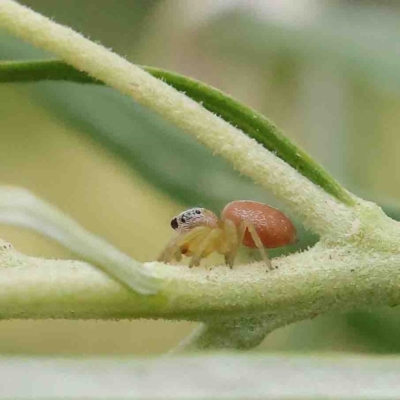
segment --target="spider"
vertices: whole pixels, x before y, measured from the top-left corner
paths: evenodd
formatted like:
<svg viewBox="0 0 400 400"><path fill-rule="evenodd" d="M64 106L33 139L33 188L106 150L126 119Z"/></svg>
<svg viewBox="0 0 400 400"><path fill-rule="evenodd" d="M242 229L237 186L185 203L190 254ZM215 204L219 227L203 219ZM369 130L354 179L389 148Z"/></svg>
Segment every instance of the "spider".
<svg viewBox="0 0 400 400"><path fill-rule="evenodd" d="M288 245L296 242L296 230L291 221L280 211L267 205L253 201L243 200L230 203L223 209L220 220L212 211L202 208L192 208L181 213L172 219L171 226L177 233L167 245L159 257L157 261L169 262L173 260L180 261L183 255L191 257L189 267L200 265L201 259L206 257L214 251L224 255L226 264L232 269L240 244L253 248L257 247L262 257L269 269L273 269L265 248L275 248Z"/></svg>

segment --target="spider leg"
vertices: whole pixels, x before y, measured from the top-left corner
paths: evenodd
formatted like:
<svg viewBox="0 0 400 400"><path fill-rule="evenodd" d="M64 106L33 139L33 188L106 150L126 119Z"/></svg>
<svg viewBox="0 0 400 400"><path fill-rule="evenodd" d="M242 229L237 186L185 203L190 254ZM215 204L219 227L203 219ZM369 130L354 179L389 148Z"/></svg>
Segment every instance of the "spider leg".
<svg viewBox="0 0 400 400"><path fill-rule="evenodd" d="M225 263L232 269L237 253L237 251L241 242L239 239L239 233L235 225L231 220L228 219L224 221L224 231L226 244L228 248L224 255L225 259Z"/></svg>
<svg viewBox="0 0 400 400"><path fill-rule="evenodd" d="M212 229L209 234L205 237L205 239L200 242L197 248L194 252L189 265L190 268L194 266L198 266L199 265L204 252L211 243L221 235L221 229L219 228L215 228L217 229Z"/></svg>
<svg viewBox="0 0 400 400"><path fill-rule="evenodd" d="M164 262L168 262L172 260L174 252L176 251L176 246L177 236L176 236L169 240L169 241L157 258L157 261Z"/></svg>
<svg viewBox="0 0 400 400"><path fill-rule="evenodd" d="M182 254L180 249L181 248L177 246L177 248L175 252L172 257L172 259L174 259L178 262L180 262L182 258Z"/></svg>
<svg viewBox="0 0 400 400"><path fill-rule="evenodd" d="M240 243L242 243L247 228L252 238L262 257L262 258L265 262L270 270L274 270L273 269L271 262L267 253L262 243L260 238L257 233L256 230L252 224L246 221L242 221L239 230Z"/></svg>
<svg viewBox="0 0 400 400"><path fill-rule="evenodd" d="M157 259L157 261L165 262L169 262L174 259L180 262L181 257L180 246L191 241L199 236L204 233L204 227L197 227L187 232L183 232L179 233L168 242L168 243Z"/></svg>

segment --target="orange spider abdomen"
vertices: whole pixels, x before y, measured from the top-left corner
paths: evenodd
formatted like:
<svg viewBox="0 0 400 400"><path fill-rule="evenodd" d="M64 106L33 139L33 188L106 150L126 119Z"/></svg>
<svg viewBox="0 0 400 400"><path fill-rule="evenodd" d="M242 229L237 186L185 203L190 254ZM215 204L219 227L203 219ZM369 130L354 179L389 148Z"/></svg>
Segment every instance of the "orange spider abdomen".
<svg viewBox="0 0 400 400"><path fill-rule="evenodd" d="M244 200L242 201L235 201L228 204L222 212L222 219L230 219L238 228L242 221L247 221L253 225L264 246L268 248L275 248L285 246L296 242L296 229L290 220L283 213L276 209L267 205L253 201ZM248 247L256 247L256 246L248 230L246 230L243 241L243 244Z"/></svg>

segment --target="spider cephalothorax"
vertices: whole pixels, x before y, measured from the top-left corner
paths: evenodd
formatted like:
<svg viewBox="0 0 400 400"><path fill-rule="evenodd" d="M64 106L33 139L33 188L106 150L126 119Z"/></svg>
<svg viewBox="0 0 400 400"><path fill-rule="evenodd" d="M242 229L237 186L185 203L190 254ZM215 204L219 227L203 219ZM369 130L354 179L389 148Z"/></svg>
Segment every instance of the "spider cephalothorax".
<svg viewBox="0 0 400 400"><path fill-rule="evenodd" d="M181 213L176 217L171 220L171 227L175 230L182 232L186 232L198 226L204 226L217 227L218 223L218 219L215 214L208 210L203 208L191 208Z"/></svg>
<svg viewBox="0 0 400 400"><path fill-rule="evenodd" d="M169 262L175 259L179 261L182 255L191 256L190 267L200 264L201 259L213 252L217 252L224 255L226 264L232 267L240 244L250 247L257 247L268 266L272 270L270 261L264 247L271 248L284 246L296 242L296 230L290 220L279 210L258 202L244 200L231 202L223 209L220 220L213 212L203 208L192 208L181 213L171 221L172 228L177 231L177 235L170 241L160 256L159 261Z"/></svg>

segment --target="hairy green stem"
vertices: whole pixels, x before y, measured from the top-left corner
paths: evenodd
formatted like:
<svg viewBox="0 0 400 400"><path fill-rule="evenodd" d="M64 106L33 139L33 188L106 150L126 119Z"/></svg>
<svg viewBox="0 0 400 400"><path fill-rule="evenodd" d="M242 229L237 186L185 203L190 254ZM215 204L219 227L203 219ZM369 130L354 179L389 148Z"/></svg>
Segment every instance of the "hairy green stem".
<svg viewBox="0 0 400 400"><path fill-rule="evenodd" d="M386 217L377 207L372 206L360 216L360 221L367 221L356 228L340 246L334 243L322 242L306 252L272 260L275 270L269 271L263 263L237 266L233 270L224 266L209 269L167 265L154 262L140 265L131 259L127 260L133 273L130 277L146 289L148 282L142 278L151 276L159 278L155 282L158 292L151 296L141 296L128 290L89 264L77 261L45 260L26 256L17 252L3 242L0 247L0 306L2 318L154 318L183 319L206 322L207 326L196 335L188 348L232 347L248 348L258 343L267 332L279 326L330 311L400 304L400 251L397 239L400 235L400 225ZM23 226L41 232L95 263L112 276L126 258L110 245L87 232L53 207L41 201L25 190L4 187L0 192L0 222Z"/></svg>
<svg viewBox="0 0 400 400"><path fill-rule="evenodd" d="M362 215L367 222L352 232L341 246L323 241L308 251L272 260L275 270L269 271L263 263L235 267L195 268L167 265L155 262L141 265L123 255L107 243L85 231L69 218L24 190L8 187L0 189L0 222L23 226L43 233L100 266L113 277L122 260L127 260L133 273L129 275L132 279L138 276L140 285L147 287L143 276L155 276L162 282L156 294L144 297L131 292L88 264L75 261L43 260L22 255L3 243L0 247L0 310L3 318L107 318L136 317L182 319L207 322L208 326L197 338L197 347L223 346L229 336L239 347L249 347L274 327L329 311L379 305L394 305L400 303L400 251L397 239L400 235L400 225L383 215L377 207L372 207ZM220 338L213 342L210 337Z"/></svg>
<svg viewBox="0 0 400 400"><path fill-rule="evenodd" d="M233 98L214 88L201 82L166 70L145 66L139 66L153 76L162 80L202 105L206 109L219 116L232 125L238 128L293 167L303 175L346 204L351 205L356 205L354 198L318 164L306 153L287 139L265 116L242 104ZM0 62L0 82L37 82L42 80L65 81L100 84L103 83L59 60L43 61L9 62Z"/></svg>
<svg viewBox="0 0 400 400"><path fill-rule="evenodd" d="M269 271L264 264L236 266L233 270L226 267L188 269L184 266L174 266L157 263L140 264L121 253L106 242L85 231L75 222L25 190L7 187L0 189L0 222L26 227L45 234L100 267L106 272L139 292L158 292L150 296L141 296L131 292L86 263L75 261L46 260L29 257L16 252L5 243L0 243L0 314L2 318L70 318L75 319L150 318L183 319L206 322L203 326L179 348L187 350L219 348L247 349L258 344L269 331L286 324L330 311L382 305L400 304L400 296L397 289L400 282L400 251L397 239L400 235L400 225L386 217L377 206L371 206L360 214L360 223L342 244L322 242L310 250L271 261L277 269ZM118 275L122 265L125 275Z"/></svg>
<svg viewBox="0 0 400 400"><path fill-rule="evenodd" d="M130 291L86 263L66 260L44 260L25 256L10 249L0 250L0 314L3 319L20 318L67 318L72 319L109 318L150 318L183 319L208 322L212 330L218 326L217 322L226 327L240 326L253 328L257 322L265 321L265 329L270 330L269 321L276 327L329 312L400 304L400 255L385 255L373 252L365 253L357 252L355 257L353 248L336 249L319 246L313 250L276 260L274 264L278 269L267 273L265 265L238 266L231 270L226 267L188 269L183 266L170 266L159 263L147 263L142 267L163 278L164 284L157 294L143 297ZM259 318L251 322L252 317Z"/></svg>

